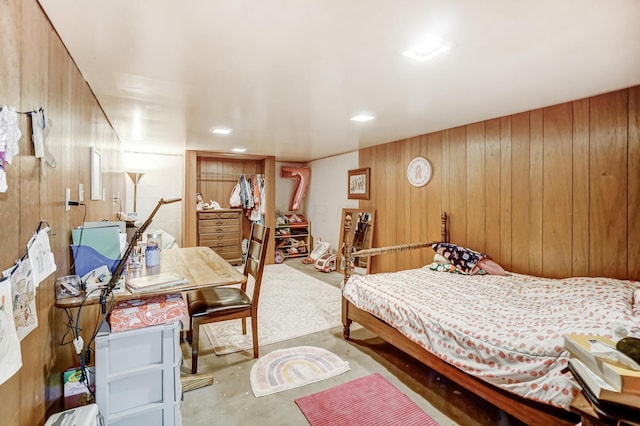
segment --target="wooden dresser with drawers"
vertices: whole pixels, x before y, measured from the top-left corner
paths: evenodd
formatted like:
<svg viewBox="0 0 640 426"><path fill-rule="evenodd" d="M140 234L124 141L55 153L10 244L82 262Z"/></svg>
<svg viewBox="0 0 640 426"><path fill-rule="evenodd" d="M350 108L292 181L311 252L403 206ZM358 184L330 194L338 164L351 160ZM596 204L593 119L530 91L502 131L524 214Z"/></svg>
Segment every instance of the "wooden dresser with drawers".
<svg viewBox="0 0 640 426"><path fill-rule="evenodd" d="M210 247L231 264L238 265L242 264L242 209L225 209L219 210L199 211L197 232L198 238L197 245Z"/></svg>

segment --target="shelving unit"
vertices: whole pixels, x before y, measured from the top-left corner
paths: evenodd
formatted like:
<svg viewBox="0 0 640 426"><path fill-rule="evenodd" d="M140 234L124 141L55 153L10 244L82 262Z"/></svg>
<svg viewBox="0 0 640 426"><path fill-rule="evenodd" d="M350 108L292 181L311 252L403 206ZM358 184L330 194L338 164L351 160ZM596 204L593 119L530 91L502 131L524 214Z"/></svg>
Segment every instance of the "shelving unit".
<svg viewBox="0 0 640 426"><path fill-rule="evenodd" d="M180 329L180 322L175 322L114 333L110 333L108 329L101 330L95 339L96 355L95 378L96 382L96 400L106 425L154 426L159 425L169 426L181 424L180 403L182 392L180 377L180 366L182 359L179 343Z"/></svg>
<svg viewBox="0 0 640 426"><path fill-rule="evenodd" d="M287 223L279 223L276 220L275 231L275 249L281 253L284 258L289 258L304 257L309 256L311 244L311 227L310 222L303 216L299 214L294 215L302 220L302 222L292 221L293 214L287 214L283 216L286 218Z"/></svg>

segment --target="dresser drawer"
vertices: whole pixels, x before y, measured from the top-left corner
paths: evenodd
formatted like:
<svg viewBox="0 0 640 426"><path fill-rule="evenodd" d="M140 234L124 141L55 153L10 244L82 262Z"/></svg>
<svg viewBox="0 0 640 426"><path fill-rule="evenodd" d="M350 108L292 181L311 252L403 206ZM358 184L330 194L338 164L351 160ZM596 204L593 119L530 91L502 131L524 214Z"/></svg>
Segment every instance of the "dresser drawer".
<svg viewBox="0 0 640 426"><path fill-rule="evenodd" d="M238 233L218 233L214 234L201 234L199 240L200 245L212 247L218 247L232 245L238 245L239 237Z"/></svg>
<svg viewBox="0 0 640 426"><path fill-rule="evenodd" d="M232 220L200 220L198 226L200 235L206 234L225 233L236 232L236 233L240 231L240 222Z"/></svg>
<svg viewBox="0 0 640 426"><path fill-rule="evenodd" d="M226 219L239 220L240 216L240 212L209 212L205 213L199 213L199 220L207 219L206 220L212 219L210 220Z"/></svg>
<svg viewBox="0 0 640 426"><path fill-rule="evenodd" d="M227 246L223 247L211 247L214 251L222 257L226 259L230 259L241 258L241 250L239 247L235 246Z"/></svg>

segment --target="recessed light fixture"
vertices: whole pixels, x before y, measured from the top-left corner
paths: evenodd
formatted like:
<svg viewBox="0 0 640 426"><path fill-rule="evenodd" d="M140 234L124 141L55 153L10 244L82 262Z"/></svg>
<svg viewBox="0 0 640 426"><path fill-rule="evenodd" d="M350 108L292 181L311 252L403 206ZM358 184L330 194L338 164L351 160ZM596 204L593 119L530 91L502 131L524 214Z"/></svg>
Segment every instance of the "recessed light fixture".
<svg viewBox="0 0 640 426"><path fill-rule="evenodd" d="M232 130L228 128L227 128L214 127L210 129L211 133L216 134L221 134L225 135L231 133Z"/></svg>
<svg viewBox="0 0 640 426"><path fill-rule="evenodd" d="M242 153L246 151L246 148L233 148L232 151L238 153Z"/></svg>
<svg viewBox="0 0 640 426"><path fill-rule="evenodd" d="M402 53L404 55L421 62L425 61L445 52L450 49L451 45L435 35L428 35L425 40L406 51Z"/></svg>
<svg viewBox="0 0 640 426"><path fill-rule="evenodd" d="M351 118L352 121L365 122L374 119L374 117L370 115L364 114L360 114Z"/></svg>

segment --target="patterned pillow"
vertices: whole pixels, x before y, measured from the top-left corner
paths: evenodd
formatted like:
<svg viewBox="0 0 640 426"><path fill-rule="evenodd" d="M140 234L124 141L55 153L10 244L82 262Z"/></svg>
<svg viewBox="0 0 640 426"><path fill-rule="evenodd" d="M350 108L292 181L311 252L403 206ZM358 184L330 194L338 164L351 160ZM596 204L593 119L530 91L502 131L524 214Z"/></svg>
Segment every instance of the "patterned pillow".
<svg viewBox="0 0 640 426"><path fill-rule="evenodd" d="M428 265L429 269L434 271L456 273L461 274L462 272L458 270L458 268L454 265L450 263L446 263L435 261Z"/></svg>
<svg viewBox="0 0 640 426"><path fill-rule="evenodd" d="M468 274L473 274L477 273L479 269L477 266L478 262L487 256L474 250L448 243L435 243L432 247L437 253L443 256L454 265L462 272Z"/></svg>
<svg viewBox="0 0 640 426"><path fill-rule="evenodd" d="M435 261L426 266L431 270L441 272L446 272L451 273L469 275L462 271L456 266L450 263L446 262L441 262ZM478 275L484 275L486 271L479 270L475 273Z"/></svg>

